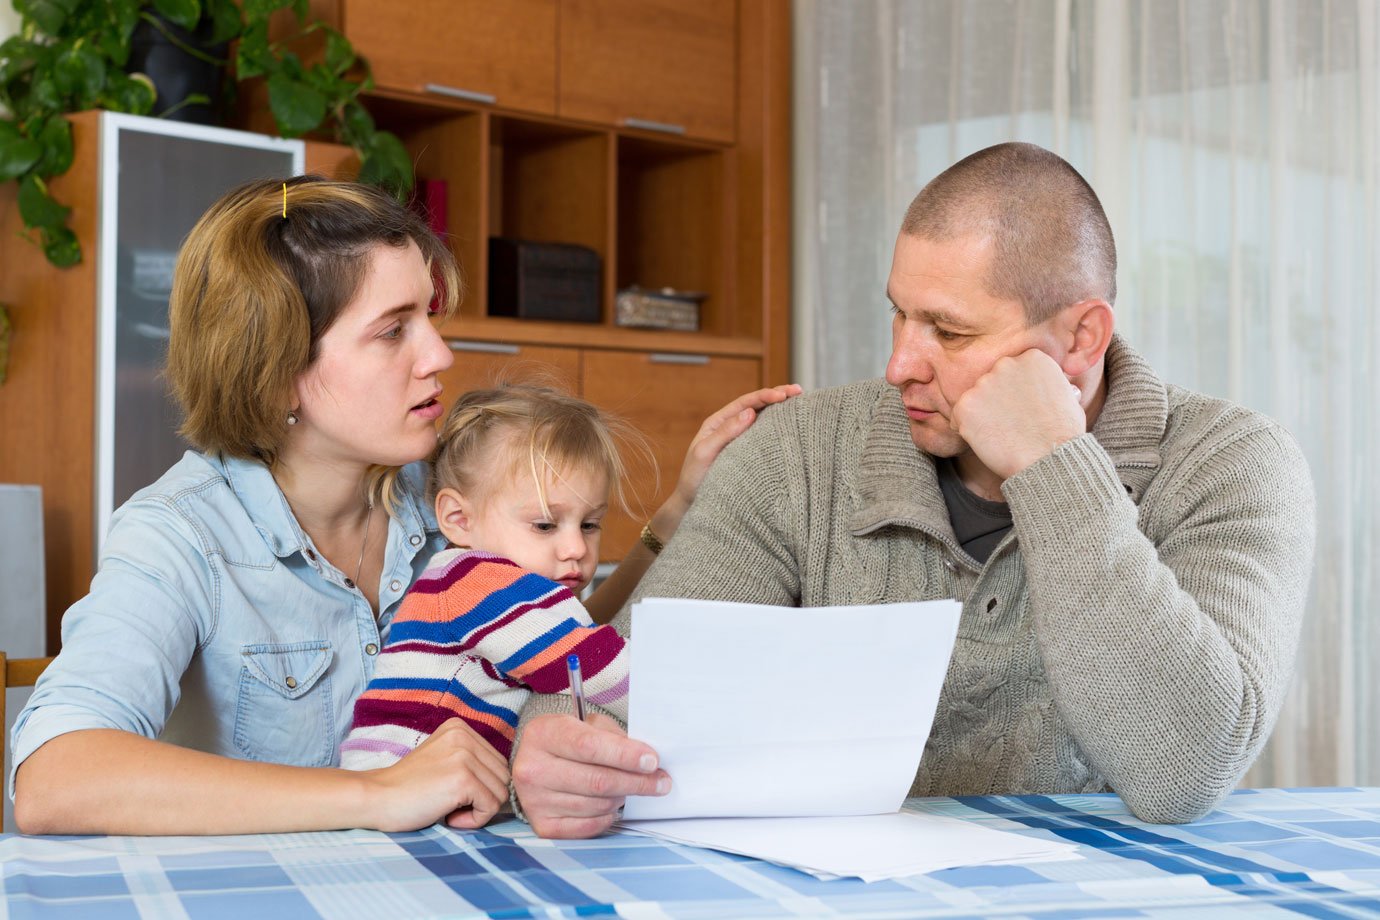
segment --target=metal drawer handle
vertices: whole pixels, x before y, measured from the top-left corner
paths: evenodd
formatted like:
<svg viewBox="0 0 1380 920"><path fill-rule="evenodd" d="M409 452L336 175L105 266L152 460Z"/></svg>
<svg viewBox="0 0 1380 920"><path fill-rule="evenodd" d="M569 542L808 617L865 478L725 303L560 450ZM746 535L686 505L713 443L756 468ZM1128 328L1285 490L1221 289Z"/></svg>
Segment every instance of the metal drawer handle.
<svg viewBox="0 0 1380 920"><path fill-rule="evenodd" d="M695 365L709 365L710 359L708 355L659 353L653 353L649 355L649 362L656 364Z"/></svg>
<svg viewBox="0 0 1380 920"><path fill-rule="evenodd" d="M460 340L447 340L447 344L452 351L512 355L520 353L520 346L502 343L479 342Z"/></svg>
<svg viewBox="0 0 1380 920"><path fill-rule="evenodd" d="M441 84L429 83L423 87L426 92L491 105L496 103L496 96L492 94L458 88Z"/></svg>
<svg viewBox="0 0 1380 920"><path fill-rule="evenodd" d="M622 120L625 127L678 135L684 135L686 131L683 125L659 122L650 120L629 117Z"/></svg>

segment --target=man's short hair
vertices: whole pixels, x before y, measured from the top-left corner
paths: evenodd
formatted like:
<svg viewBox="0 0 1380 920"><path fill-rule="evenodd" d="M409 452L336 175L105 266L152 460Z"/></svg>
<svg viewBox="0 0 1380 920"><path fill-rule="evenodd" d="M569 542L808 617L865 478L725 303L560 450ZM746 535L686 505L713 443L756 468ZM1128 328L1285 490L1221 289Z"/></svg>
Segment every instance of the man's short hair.
<svg viewBox="0 0 1380 920"><path fill-rule="evenodd" d="M1116 292L1116 251L1111 229L1098 197L1083 177L1061 157L1036 145L1010 142L982 149L951 166L925 186L908 207L901 232L939 243L973 235L990 239L993 249L992 269L985 286L992 296L1020 301L1030 326L1044 321L1072 303L1094 298L1114 303Z"/></svg>

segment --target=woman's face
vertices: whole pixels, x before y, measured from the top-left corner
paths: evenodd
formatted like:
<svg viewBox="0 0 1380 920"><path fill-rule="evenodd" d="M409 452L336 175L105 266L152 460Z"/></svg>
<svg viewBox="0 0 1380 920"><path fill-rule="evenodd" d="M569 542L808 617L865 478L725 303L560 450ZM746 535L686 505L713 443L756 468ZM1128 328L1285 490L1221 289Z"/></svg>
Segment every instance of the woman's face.
<svg viewBox="0 0 1380 920"><path fill-rule="evenodd" d="M452 365L452 354L433 326L428 310L433 294L432 276L417 246L410 241L405 249L380 244L369 253L369 266L358 293L320 340L317 361L297 380L298 420L290 439L292 446L315 461L333 464L372 464L399 466L428 457L436 445L435 421L444 413L437 375Z"/></svg>

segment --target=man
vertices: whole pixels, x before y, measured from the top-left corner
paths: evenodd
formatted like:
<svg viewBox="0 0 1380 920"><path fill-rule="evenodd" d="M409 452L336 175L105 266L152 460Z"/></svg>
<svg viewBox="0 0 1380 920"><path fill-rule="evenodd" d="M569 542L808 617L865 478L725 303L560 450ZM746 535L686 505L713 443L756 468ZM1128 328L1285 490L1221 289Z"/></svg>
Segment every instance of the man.
<svg viewBox="0 0 1380 920"><path fill-rule="evenodd" d="M676 536L634 596L696 597L810 606L957 597L964 601L959 634L913 795L1115 791L1144 820L1176 823L1200 817L1234 787L1269 735L1289 683L1311 565L1315 508L1306 464L1293 439L1274 422L1239 407L1165 384L1114 331L1115 253L1110 227L1091 187L1060 157L1030 144L1003 144L976 153L940 174L912 202L899 235L887 291L893 310L893 350L884 381L866 381L801 397L771 410L720 457ZM649 746L625 737L610 719L584 725L557 715L561 702L533 700L513 769L516 796L535 829L547 836L587 836L606 829L626 794L657 794L671 783ZM626 608L614 624L629 631Z"/></svg>

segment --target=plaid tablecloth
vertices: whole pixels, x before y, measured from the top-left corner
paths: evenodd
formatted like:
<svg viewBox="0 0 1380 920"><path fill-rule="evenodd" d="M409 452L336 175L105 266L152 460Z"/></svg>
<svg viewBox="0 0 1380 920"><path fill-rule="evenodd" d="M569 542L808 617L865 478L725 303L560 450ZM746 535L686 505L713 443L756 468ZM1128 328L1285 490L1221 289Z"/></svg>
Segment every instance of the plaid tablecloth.
<svg viewBox="0 0 1380 920"><path fill-rule="evenodd" d="M591 916L716 918L822 916L881 917L1380 917L1380 788L1241 791L1203 820L1186 826L1149 826L1133 820L1115 795L914 799L906 807L1029 835L1053 835L1079 844L1081 859L1029 865L953 869L901 880L866 884L853 880L822 882L791 869L626 834L576 842L541 841L516 821L465 834L439 827L406 834L347 832L205 838L53 837L0 836L4 889L0 918L243 918L556 917Z"/></svg>

